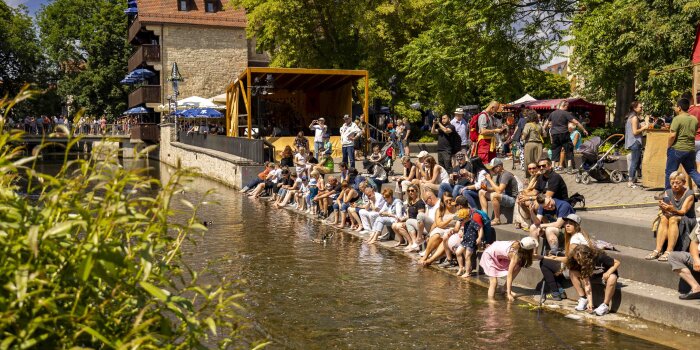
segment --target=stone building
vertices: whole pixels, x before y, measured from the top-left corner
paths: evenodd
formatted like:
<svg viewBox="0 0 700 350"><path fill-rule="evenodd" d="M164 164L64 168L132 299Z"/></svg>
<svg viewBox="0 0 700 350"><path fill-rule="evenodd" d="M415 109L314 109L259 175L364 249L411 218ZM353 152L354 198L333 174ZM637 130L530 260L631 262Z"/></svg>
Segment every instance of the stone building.
<svg viewBox="0 0 700 350"><path fill-rule="evenodd" d="M147 79L146 84L135 88L130 94L128 100L129 108L140 106L155 108L160 105L167 105L173 94L171 85L168 80L172 65L175 61L184 80L179 86L180 98L196 95L207 98L224 93L226 86L248 66L267 66L268 58L263 52L256 52L254 40L247 39L245 31L246 26L245 11L225 7L226 1L218 0L129 0L130 9L125 12L130 14L128 37L128 42L134 46L134 51L128 62L129 73L141 67L155 72L155 76Z"/></svg>

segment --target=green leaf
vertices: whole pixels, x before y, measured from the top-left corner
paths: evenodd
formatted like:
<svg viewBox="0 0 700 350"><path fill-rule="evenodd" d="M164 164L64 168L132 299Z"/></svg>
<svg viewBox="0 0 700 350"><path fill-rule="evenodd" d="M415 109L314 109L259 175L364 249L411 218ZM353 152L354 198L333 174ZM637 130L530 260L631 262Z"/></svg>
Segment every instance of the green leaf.
<svg viewBox="0 0 700 350"><path fill-rule="evenodd" d="M95 330L87 326L82 326L81 329L99 340L106 345L112 348L116 347L104 336Z"/></svg>
<svg viewBox="0 0 700 350"><path fill-rule="evenodd" d="M143 289L144 289L150 294L154 297L162 301L166 302L170 293L167 291L159 288L147 282L143 281L141 282L139 282L139 283Z"/></svg>

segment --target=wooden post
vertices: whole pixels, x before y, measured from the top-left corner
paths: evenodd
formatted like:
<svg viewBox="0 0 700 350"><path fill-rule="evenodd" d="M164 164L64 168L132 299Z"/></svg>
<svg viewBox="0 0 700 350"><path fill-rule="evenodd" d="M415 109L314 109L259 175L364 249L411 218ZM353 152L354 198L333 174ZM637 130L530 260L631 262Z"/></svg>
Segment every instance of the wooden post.
<svg viewBox="0 0 700 350"><path fill-rule="evenodd" d="M368 115L369 99L369 88L368 73L365 73L364 79L365 81L364 102L363 108L364 120L365 124L368 124L369 119ZM369 140L369 128L366 128L365 133L366 140Z"/></svg>
<svg viewBox="0 0 700 350"><path fill-rule="evenodd" d="M233 125L232 136L239 137L239 110L240 90L240 86L234 86L234 93L232 97L233 113L232 111L233 117Z"/></svg>
<svg viewBox="0 0 700 350"><path fill-rule="evenodd" d="M232 88L233 84L229 84L226 89L226 109L225 116L226 120L225 121L226 135L228 136L232 136L231 127L231 123L232 119L231 117L232 111L231 107L232 93Z"/></svg>
<svg viewBox="0 0 700 350"><path fill-rule="evenodd" d="M252 85L251 72L250 68L246 68L247 82L247 92L246 97L247 103L246 108L247 106L247 120L248 138L251 139L252 137L252 114L251 105Z"/></svg>

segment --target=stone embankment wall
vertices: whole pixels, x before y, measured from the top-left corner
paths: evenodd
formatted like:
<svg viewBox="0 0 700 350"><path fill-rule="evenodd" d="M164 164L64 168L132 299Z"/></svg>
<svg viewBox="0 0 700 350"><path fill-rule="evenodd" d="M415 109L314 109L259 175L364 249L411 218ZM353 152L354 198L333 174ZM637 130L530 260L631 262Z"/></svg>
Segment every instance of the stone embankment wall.
<svg viewBox="0 0 700 350"><path fill-rule="evenodd" d="M159 150L160 161L174 167L180 166L188 168L193 168L203 176L224 184L238 189L251 180L265 168L261 165L251 165L249 161L239 157L226 153L193 146L187 145L182 143L176 142L176 137L174 124L161 124L161 140Z"/></svg>

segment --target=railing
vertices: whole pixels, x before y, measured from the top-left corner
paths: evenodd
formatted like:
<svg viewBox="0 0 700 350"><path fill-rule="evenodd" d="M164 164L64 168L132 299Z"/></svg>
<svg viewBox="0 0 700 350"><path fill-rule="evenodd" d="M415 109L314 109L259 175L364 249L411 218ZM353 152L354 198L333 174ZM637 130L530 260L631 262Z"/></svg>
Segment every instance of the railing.
<svg viewBox="0 0 700 350"><path fill-rule="evenodd" d="M134 20L128 30L128 41L131 42L138 34L141 29L142 25L140 21L138 19Z"/></svg>
<svg viewBox="0 0 700 350"><path fill-rule="evenodd" d="M129 59L128 63L128 67L129 71L133 71L135 69L140 65L145 62L160 62L160 46L158 45L145 44L138 47L138 49L133 53Z"/></svg>
<svg viewBox="0 0 700 350"><path fill-rule="evenodd" d="M264 141L259 139L253 139L215 135L188 133L185 131L179 131L179 142L189 145L218 151L234 155L258 163L263 163L269 157L270 151L266 151Z"/></svg>
<svg viewBox="0 0 700 350"><path fill-rule="evenodd" d="M130 134L132 139L139 139L143 141L152 142L158 142L160 134L158 124L136 124L131 128L131 132Z"/></svg>
<svg viewBox="0 0 700 350"><path fill-rule="evenodd" d="M107 137L112 136L130 136L130 126L127 124L107 124L103 126L101 124L89 123L87 124L77 125L74 131L74 135L90 136L90 135Z"/></svg>
<svg viewBox="0 0 700 350"><path fill-rule="evenodd" d="M129 94L128 101L129 107L133 107L141 104L148 103L161 103L161 85L146 85L138 88Z"/></svg>

